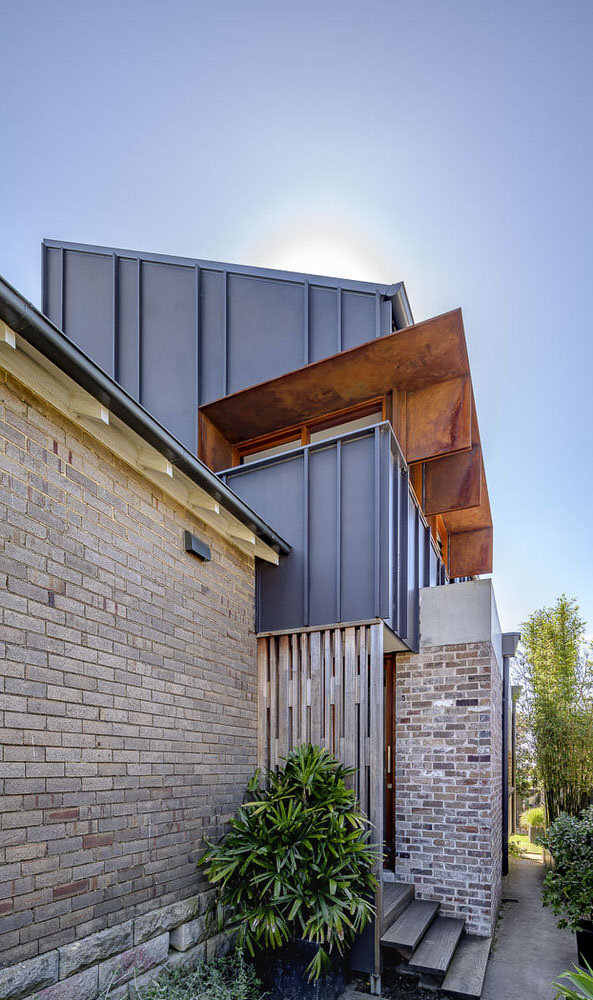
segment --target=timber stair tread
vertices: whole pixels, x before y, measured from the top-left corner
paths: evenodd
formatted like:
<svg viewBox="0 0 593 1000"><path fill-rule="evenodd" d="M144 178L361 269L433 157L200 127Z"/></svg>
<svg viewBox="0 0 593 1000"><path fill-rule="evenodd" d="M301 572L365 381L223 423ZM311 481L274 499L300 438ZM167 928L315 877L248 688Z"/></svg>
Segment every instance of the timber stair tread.
<svg viewBox="0 0 593 1000"><path fill-rule="evenodd" d="M409 967L411 971L420 972L435 976L444 976L450 965L464 927L464 920L447 917L437 916L430 924L409 961Z"/></svg>
<svg viewBox="0 0 593 1000"><path fill-rule="evenodd" d="M398 950L405 961L405 967L412 973L427 975L431 988L458 1000L479 1000L483 987L492 938L464 934L465 920L439 916L440 905L437 901L415 899L415 888L413 884L391 882L384 884L381 946Z"/></svg>
<svg viewBox="0 0 593 1000"><path fill-rule="evenodd" d="M414 899L415 890L413 885L402 883L389 883L384 885L383 894L383 910L382 929L383 933L388 930Z"/></svg>
<svg viewBox="0 0 593 1000"><path fill-rule="evenodd" d="M463 1000L479 1000L483 987L491 943L491 937L479 937L475 935L463 935L456 950L442 985L442 989L451 996Z"/></svg>
<svg viewBox="0 0 593 1000"><path fill-rule="evenodd" d="M414 899L394 922L383 934L381 938L381 945L413 951L416 947L435 918L439 907L439 902Z"/></svg>

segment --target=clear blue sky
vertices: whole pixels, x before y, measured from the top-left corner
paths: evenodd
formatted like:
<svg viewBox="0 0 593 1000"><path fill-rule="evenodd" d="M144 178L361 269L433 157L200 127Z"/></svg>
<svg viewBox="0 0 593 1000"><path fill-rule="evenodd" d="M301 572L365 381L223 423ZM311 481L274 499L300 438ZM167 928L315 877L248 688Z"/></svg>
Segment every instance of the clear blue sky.
<svg viewBox="0 0 593 1000"><path fill-rule="evenodd" d="M593 2L589 0L431 0L280 3L276 0L190 0L0 0L2 59L0 94L0 272L32 300L39 303L39 243L44 236L387 281L404 280L418 320L462 305L473 372L495 527L495 583L503 627L511 630L531 611L564 592L577 598L593 633L593 391L592 267L593 263Z"/></svg>

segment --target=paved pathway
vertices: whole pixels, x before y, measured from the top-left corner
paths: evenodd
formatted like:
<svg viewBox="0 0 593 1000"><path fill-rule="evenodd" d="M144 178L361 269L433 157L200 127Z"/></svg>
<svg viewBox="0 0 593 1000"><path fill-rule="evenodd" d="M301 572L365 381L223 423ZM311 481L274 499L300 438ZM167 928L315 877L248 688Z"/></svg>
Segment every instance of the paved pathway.
<svg viewBox="0 0 593 1000"><path fill-rule="evenodd" d="M503 881L503 898L519 900L503 904L499 921L495 949L489 961L481 1000L516 1000L523 997L533 1000L553 1000L557 991L550 983L561 973L571 968L576 961L576 943L574 934L557 928L554 915L541 905L541 884L546 870L541 863L520 859L510 859L510 873Z"/></svg>

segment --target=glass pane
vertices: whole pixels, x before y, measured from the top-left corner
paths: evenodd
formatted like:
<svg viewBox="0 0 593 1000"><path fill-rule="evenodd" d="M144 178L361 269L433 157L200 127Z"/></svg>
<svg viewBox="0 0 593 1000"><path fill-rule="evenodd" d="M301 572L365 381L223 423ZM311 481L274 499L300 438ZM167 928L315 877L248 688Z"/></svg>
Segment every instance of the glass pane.
<svg viewBox="0 0 593 1000"><path fill-rule="evenodd" d="M276 446L247 454L242 457L241 464L246 464L277 455L294 449L300 447L300 438L276 445Z"/></svg>
<svg viewBox="0 0 593 1000"><path fill-rule="evenodd" d="M375 424L381 421L381 411L376 412L345 423L342 423L316 431L312 431L310 437L311 443L315 443L333 438L339 435L367 427Z"/></svg>

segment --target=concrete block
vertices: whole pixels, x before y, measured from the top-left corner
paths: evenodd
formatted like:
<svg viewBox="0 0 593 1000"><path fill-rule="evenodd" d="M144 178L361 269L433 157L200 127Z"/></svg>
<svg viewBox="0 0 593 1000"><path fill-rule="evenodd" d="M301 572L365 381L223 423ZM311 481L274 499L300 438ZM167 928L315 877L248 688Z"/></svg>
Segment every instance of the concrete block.
<svg viewBox="0 0 593 1000"><path fill-rule="evenodd" d="M233 948L235 943L236 935L223 932L213 937L209 938L206 943L206 960L209 961L215 958L223 956L229 953Z"/></svg>
<svg viewBox="0 0 593 1000"><path fill-rule="evenodd" d="M122 953L130 949L133 944L133 929L132 920L65 945L59 949L59 978L63 979L81 970L106 959L113 955Z"/></svg>
<svg viewBox="0 0 593 1000"><path fill-rule="evenodd" d="M98 969L95 967L61 981L35 994L29 1000L95 1000L98 992Z"/></svg>
<svg viewBox="0 0 593 1000"><path fill-rule="evenodd" d="M134 944L139 944L153 937L192 919L203 910L204 906L201 893L160 909L151 911L137 918L134 922Z"/></svg>
<svg viewBox="0 0 593 1000"><path fill-rule="evenodd" d="M420 648L483 642L491 642L498 662L502 668L502 641L500 623L491 579L482 579L446 586L420 589Z"/></svg>
<svg viewBox="0 0 593 1000"><path fill-rule="evenodd" d="M170 934L170 946L177 951L185 951L206 938L208 932L206 928L206 919L204 915L196 919L180 925L172 930Z"/></svg>
<svg viewBox="0 0 593 1000"><path fill-rule="evenodd" d="M58 978L59 959L57 949L42 955L22 962L0 971L0 1000L17 1000L56 982Z"/></svg>
<svg viewBox="0 0 593 1000"><path fill-rule="evenodd" d="M203 941L186 951L172 952L169 955L166 968L170 969L185 969L189 971L195 969L198 965L206 960L206 941Z"/></svg>
<svg viewBox="0 0 593 1000"><path fill-rule="evenodd" d="M112 987L119 986L133 977L135 973L140 974L166 961L169 949L169 933L167 932L151 940L143 943L119 955L114 956L99 965L99 989L102 990L111 984Z"/></svg>

